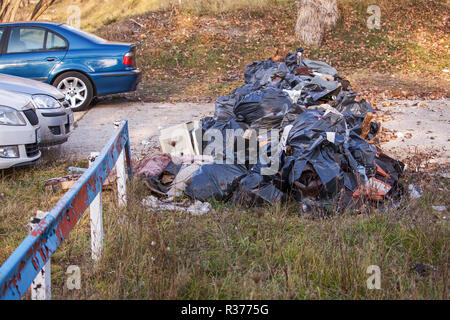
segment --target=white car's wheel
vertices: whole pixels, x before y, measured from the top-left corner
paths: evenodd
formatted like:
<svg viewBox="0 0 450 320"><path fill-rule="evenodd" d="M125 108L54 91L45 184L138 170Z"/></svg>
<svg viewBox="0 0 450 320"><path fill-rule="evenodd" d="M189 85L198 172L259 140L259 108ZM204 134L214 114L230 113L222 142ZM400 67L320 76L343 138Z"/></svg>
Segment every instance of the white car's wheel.
<svg viewBox="0 0 450 320"><path fill-rule="evenodd" d="M73 111L82 111L87 109L92 101L94 92L92 84L90 80L84 75L80 73L76 72L67 72L57 77L57 78L54 82L54 86L63 91Z"/></svg>

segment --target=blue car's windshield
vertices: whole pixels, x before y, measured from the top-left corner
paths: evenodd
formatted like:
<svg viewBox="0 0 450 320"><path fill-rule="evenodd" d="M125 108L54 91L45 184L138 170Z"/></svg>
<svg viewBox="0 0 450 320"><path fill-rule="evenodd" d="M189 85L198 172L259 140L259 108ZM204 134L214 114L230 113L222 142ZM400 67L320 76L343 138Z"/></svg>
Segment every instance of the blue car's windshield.
<svg viewBox="0 0 450 320"><path fill-rule="evenodd" d="M73 27L68 25L63 24L60 27L64 28L72 32L77 33L81 35L85 38L93 42L100 43L105 43L108 41L97 36L79 29Z"/></svg>

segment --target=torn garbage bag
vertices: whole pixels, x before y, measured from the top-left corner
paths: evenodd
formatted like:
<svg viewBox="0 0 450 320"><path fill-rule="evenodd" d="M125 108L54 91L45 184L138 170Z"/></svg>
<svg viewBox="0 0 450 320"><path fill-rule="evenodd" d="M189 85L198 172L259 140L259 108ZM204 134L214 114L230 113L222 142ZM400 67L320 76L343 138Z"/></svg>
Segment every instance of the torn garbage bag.
<svg viewBox="0 0 450 320"><path fill-rule="evenodd" d="M289 72L288 68L284 62L278 63L272 61L272 58L267 60L254 62L248 65L244 72L246 84L253 84L258 87L266 86L278 80L284 79Z"/></svg>
<svg viewBox="0 0 450 320"><path fill-rule="evenodd" d="M181 167L181 165L177 165L172 161L172 157L167 154L162 154L158 155L155 155L145 158L135 166L136 175L142 178L149 189L156 194L163 196L169 191L173 182Z"/></svg>
<svg viewBox="0 0 450 320"><path fill-rule="evenodd" d="M368 114L372 114L376 112L375 111L366 100L356 101L357 92L347 93L343 92L339 94L334 102L334 107L344 115L348 124L349 128L359 135L363 135L363 130L362 126ZM371 140L377 135L380 128L378 124L371 124L368 134L369 139Z"/></svg>
<svg viewBox="0 0 450 320"><path fill-rule="evenodd" d="M240 182L239 187L237 191L234 195L232 201L234 204L247 206L249 207L256 206L260 206L266 203L274 204L275 203L284 202L286 199L286 195L272 184L264 179L264 177L258 174L254 173L246 177Z"/></svg>
<svg viewBox="0 0 450 320"><path fill-rule="evenodd" d="M233 193L236 189L240 180L248 174L248 172L245 166L239 165L218 164L214 163L215 164L207 164L202 166L194 175L191 180L187 182L187 186L184 193L191 198L197 200L204 202L208 200L213 200L224 201L229 200Z"/></svg>

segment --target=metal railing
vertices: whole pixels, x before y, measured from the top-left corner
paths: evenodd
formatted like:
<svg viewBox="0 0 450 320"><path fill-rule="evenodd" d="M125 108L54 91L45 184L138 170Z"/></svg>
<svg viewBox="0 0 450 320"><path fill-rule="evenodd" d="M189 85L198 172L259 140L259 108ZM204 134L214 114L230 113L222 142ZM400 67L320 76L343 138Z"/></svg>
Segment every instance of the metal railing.
<svg viewBox="0 0 450 320"><path fill-rule="evenodd" d="M100 258L103 246L102 200L101 195L102 188L115 166L117 175L119 206L126 206L127 202L126 183L127 176L132 177L130 142L128 128L128 122L124 120L115 124L117 128L116 132L102 151L94 157L90 158L90 167L49 213L41 213L40 217L35 218L34 225L31 232L0 268L0 300L20 300L31 286L32 299L39 300L47 300L51 299L50 276L50 258L58 249L85 212L90 206L91 224L91 239L92 257L95 261Z"/></svg>

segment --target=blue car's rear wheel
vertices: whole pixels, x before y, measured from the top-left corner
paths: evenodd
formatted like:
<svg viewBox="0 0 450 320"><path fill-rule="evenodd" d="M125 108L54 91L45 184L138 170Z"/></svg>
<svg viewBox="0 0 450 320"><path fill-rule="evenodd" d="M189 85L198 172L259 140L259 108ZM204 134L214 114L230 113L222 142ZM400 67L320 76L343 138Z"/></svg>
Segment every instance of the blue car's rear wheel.
<svg viewBox="0 0 450 320"><path fill-rule="evenodd" d="M71 106L73 111L81 111L86 110L89 106L93 98L94 91L93 86L91 82L84 74L77 72L66 72L56 78L53 84L59 89L64 92L67 100Z"/></svg>

